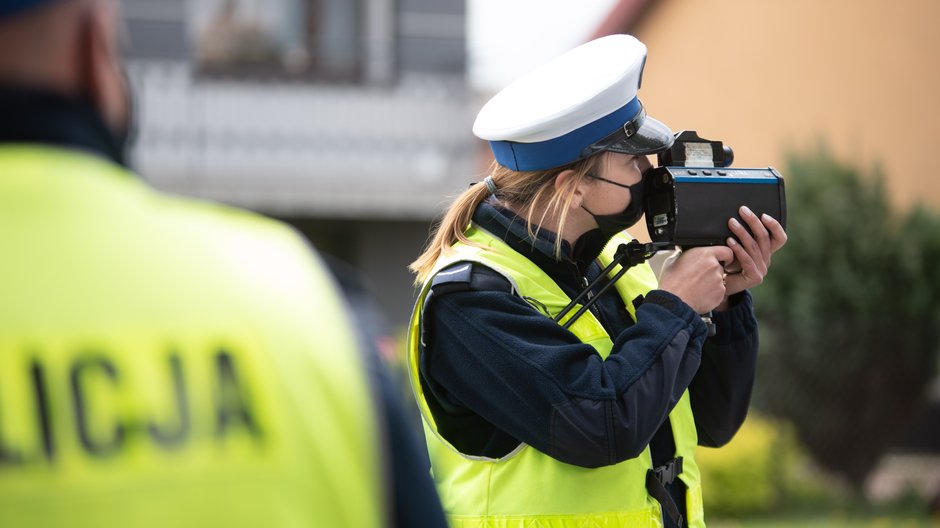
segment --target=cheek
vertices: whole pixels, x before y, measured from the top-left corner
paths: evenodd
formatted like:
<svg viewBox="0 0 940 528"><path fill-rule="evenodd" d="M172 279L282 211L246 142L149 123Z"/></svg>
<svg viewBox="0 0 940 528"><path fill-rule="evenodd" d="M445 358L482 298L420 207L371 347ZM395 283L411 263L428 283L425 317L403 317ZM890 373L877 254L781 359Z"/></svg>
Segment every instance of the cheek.
<svg viewBox="0 0 940 528"><path fill-rule="evenodd" d="M614 191L609 191L599 196L598 203L599 205L597 213L607 215L618 214L624 211L629 207L631 200L631 195L630 190L618 188Z"/></svg>

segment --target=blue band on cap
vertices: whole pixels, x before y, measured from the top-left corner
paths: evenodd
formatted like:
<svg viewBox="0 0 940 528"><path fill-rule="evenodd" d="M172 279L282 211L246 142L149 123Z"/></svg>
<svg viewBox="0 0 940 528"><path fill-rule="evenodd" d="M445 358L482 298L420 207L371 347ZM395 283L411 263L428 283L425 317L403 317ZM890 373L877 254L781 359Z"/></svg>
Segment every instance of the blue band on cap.
<svg viewBox="0 0 940 528"><path fill-rule="evenodd" d="M0 0L0 18L12 15L24 10L42 5L51 1L52 0Z"/></svg>
<svg viewBox="0 0 940 528"><path fill-rule="evenodd" d="M609 114L559 137L540 142L526 143L507 141L489 141L490 146L496 160L501 165L515 171L526 171L550 169L576 161L581 157L582 149L605 137L630 120L641 111L642 107L638 98L634 98L622 107Z"/></svg>

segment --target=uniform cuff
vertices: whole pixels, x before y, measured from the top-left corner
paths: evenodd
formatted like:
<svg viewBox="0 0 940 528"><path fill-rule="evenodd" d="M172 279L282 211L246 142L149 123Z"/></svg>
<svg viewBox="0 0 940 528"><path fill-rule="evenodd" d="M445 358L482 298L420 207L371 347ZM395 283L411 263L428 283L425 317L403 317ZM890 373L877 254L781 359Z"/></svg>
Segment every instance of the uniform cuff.
<svg viewBox="0 0 940 528"><path fill-rule="evenodd" d="M704 333L707 329L704 323L691 307L674 294L663 290L651 290L645 297L643 301L644 305L648 304L662 307L678 318L695 326L694 330L696 333L700 331Z"/></svg>
<svg viewBox="0 0 940 528"><path fill-rule="evenodd" d="M709 339L720 344L742 340L756 332L757 328L757 321L754 314L751 294L746 290L729 297L729 306L727 310L713 312L713 320L716 326L717 333Z"/></svg>

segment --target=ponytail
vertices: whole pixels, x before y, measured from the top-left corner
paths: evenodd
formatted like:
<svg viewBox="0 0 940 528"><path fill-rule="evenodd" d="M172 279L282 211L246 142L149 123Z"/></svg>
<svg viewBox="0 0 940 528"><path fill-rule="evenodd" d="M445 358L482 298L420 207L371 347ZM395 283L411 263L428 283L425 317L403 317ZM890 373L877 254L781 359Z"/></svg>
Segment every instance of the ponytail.
<svg viewBox="0 0 940 528"><path fill-rule="evenodd" d="M437 260L451 250L451 246L458 240L472 244L464 233L470 223L473 214L478 206L491 194L486 184L474 184L457 197L448 209L444 217L438 225L432 239L423 253L413 262L409 266L409 270L416 274L415 282L419 285L424 283L428 278Z"/></svg>
<svg viewBox="0 0 940 528"><path fill-rule="evenodd" d="M455 199L438 225L425 251L409 266L409 270L416 274L415 284L420 285L428 280L438 259L452 251L452 246L458 241L474 246L481 247L468 239L465 233L478 206L492 195L501 201L514 206L516 210L525 210L527 230L533 241L545 218L550 214L559 220L552 228L556 233L560 233L567 217L567 212L577 186L600 162L602 155L595 155L569 165L543 171L514 171L493 163L490 176L482 183L474 184ZM564 188L556 192L554 188L555 176L566 170L575 170L575 176L569 180ZM558 235L555 244L556 258L560 257L562 240ZM540 218L534 220L532 215L544 204Z"/></svg>

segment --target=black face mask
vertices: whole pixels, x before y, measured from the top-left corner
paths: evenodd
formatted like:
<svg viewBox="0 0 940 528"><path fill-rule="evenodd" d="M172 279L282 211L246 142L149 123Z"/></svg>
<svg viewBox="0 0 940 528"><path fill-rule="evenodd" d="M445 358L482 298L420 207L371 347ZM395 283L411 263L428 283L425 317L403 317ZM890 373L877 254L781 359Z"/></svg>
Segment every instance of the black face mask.
<svg viewBox="0 0 940 528"><path fill-rule="evenodd" d="M596 215L585 208L582 203L581 207L590 214L598 224L598 228L608 239L630 227L637 223L644 214L644 189L645 177L639 182L633 185L626 185L593 175L589 175L589 177L626 188L630 191L631 199L625 210L619 213L606 215Z"/></svg>

